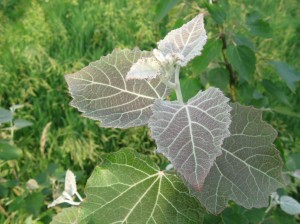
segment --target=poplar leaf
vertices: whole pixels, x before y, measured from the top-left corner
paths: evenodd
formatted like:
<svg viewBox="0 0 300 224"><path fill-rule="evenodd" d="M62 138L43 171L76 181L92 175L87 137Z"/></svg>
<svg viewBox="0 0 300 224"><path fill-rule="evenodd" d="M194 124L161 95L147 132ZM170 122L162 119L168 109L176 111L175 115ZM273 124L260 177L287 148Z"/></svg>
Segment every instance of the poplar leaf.
<svg viewBox="0 0 300 224"><path fill-rule="evenodd" d="M66 173L65 180L65 189L64 189L66 193L67 193L71 196L73 196L77 191L76 182L76 178L72 171L71 171L68 169Z"/></svg>
<svg viewBox="0 0 300 224"><path fill-rule="evenodd" d="M126 81L126 76L132 65L141 58L150 56L152 52L141 51L138 49L130 50L126 49L124 50L115 50L110 54L101 58L101 59L92 63L78 72L65 76L67 82L69 86L69 90L73 98L71 105L75 107L82 112L84 116L92 119L101 121L101 126L108 127L128 128L129 127L138 126L146 124L152 113L150 108L156 98L164 98L167 94L167 87L161 82L159 78L150 81L146 80L130 80Z"/></svg>
<svg viewBox="0 0 300 224"><path fill-rule="evenodd" d="M85 190L86 198L80 206L80 220L89 223L159 223L182 224L180 223L195 224L202 223L202 215L200 206L196 199L191 196L182 181L174 174L170 174L159 170L158 166L149 158L127 149L104 156L104 162L100 167L96 167L94 171L89 179Z"/></svg>
<svg viewBox="0 0 300 224"><path fill-rule="evenodd" d="M207 175L217 156L220 156L222 152L221 147L224 138L229 136L230 114L231 107L228 104L228 100L218 88L210 88L207 90L199 93L194 97L189 100L186 104L175 101L166 101L156 100L152 108L153 114L149 122L152 137L156 140L157 147L157 151L163 153L170 161L178 172L183 176L186 181L196 189L200 190Z"/></svg>
<svg viewBox="0 0 300 224"><path fill-rule="evenodd" d="M159 63L157 59L153 56L152 57L146 58L142 58L137 61L130 69L126 77L126 80L135 79L149 79L149 80L157 77L158 76L163 74L163 69L161 65Z"/></svg>
<svg viewBox="0 0 300 224"><path fill-rule="evenodd" d="M62 212L53 217L53 219L51 223L49 224L76 224L80 222L78 222L79 214L79 208L77 207L69 207L71 208L66 208L62 210Z"/></svg>
<svg viewBox="0 0 300 224"><path fill-rule="evenodd" d="M291 215L299 215L300 213L300 203L293 198L289 196L284 196L280 197L280 206L283 211Z"/></svg>
<svg viewBox="0 0 300 224"><path fill-rule="evenodd" d="M203 206L209 211L216 214L221 212L226 207L229 200L232 200L238 204L248 209L255 207L256 208L267 207L269 203L269 195L278 188L283 186L283 182L281 174L282 166L282 161L279 152L275 147L273 143L277 135L276 131L273 127L262 120L262 112L252 107L242 106L236 103L232 105L233 109L231 112L232 118L232 122L230 126L230 137L226 138L222 146L222 155L218 157L205 180L202 192L198 192L194 191L195 196L199 199Z"/></svg>
<svg viewBox="0 0 300 224"><path fill-rule="evenodd" d="M11 111L4 109L0 108L0 126L2 122L3 123L9 122L13 119L13 115Z"/></svg>
<svg viewBox="0 0 300 224"><path fill-rule="evenodd" d="M159 51L165 56L169 54L176 55L180 55L183 59L177 62L179 65L184 66L191 60L195 57L202 54L201 52L207 40L206 31L204 27L203 14L199 14L193 19L179 28L169 32L165 38L157 43Z"/></svg>

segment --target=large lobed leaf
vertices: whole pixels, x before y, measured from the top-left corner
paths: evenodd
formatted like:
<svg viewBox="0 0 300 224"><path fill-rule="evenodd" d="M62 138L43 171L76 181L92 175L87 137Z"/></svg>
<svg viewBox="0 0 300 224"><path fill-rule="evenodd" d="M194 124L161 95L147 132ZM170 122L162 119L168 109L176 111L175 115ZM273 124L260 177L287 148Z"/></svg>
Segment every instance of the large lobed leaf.
<svg viewBox="0 0 300 224"><path fill-rule="evenodd" d="M258 208L267 206L269 201L268 199L269 195L282 185L282 179L281 175L282 163L281 158L273 143L277 133L271 126L262 120L262 112L252 107L242 106L236 103L232 105L232 122L229 129L231 133L230 137L226 138L222 147L222 155L217 158L214 165L211 169L209 174L206 178L202 192L194 192L195 196L199 198L203 206L213 213L220 213L226 206L229 200L232 200L248 209L255 207Z"/></svg>
<svg viewBox="0 0 300 224"><path fill-rule="evenodd" d="M203 14L199 14L194 18L183 26L168 33L166 37L162 40L157 43L158 49L163 55L167 56L168 54L179 55L183 60L178 63L182 66L184 66L191 60L195 57L201 54L201 52L207 40L206 30L204 28Z"/></svg>
<svg viewBox="0 0 300 224"><path fill-rule="evenodd" d="M81 222L94 223L113 223L117 224L126 223L146 223L144 224L165 223L175 224L178 223L202 223L201 209L197 200L190 195L187 189L180 179L174 174L169 174L162 171L148 158L133 151L126 149L106 156L101 167L96 167L88 181L85 192L87 197L81 205Z"/></svg>
<svg viewBox="0 0 300 224"><path fill-rule="evenodd" d="M69 86L69 90L73 98L71 105L77 108L87 117L93 119L101 121L101 125L105 127L114 127L125 128L147 124L149 118L152 114L150 107L158 97L160 99L167 95L167 87L161 82L159 78L150 81L144 80L132 80L126 81L125 77L132 65L139 59L143 57L147 57L152 53L137 49L131 50L126 49L124 50L115 50L109 55L103 57L99 60L92 63L78 72L70 75L66 75L66 80Z"/></svg>
<svg viewBox="0 0 300 224"><path fill-rule="evenodd" d="M189 100L186 104L175 101L173 102L157 100L152 108L153 114L149 122L152 137L156 140L157 147L157 151L163 153L171 162L176 169L185 179L189 183L197 190L201 189L204 181L217 156L222 155L221 147L224 138L229 136L230 115L229 111L232 110L228 104L228 100L218 88L211 88L203 92L200 91L197 95Z"/></svg>

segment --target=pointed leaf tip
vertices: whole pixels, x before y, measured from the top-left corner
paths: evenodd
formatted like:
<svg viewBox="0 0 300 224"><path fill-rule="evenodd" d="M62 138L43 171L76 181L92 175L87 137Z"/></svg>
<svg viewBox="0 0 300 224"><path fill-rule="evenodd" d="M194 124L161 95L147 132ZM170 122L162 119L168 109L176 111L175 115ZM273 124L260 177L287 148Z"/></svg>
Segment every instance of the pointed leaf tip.
<svg viewBox="0 0 300 224"><path fill-rule="evenodd" d="M199 14L194 18L183 26L168 33L166 37L162 40L157 43L158 50L162 52L165 57L169 54L175 55L179 55L182 59L177 62L179 65L184 66L191 60L195 57L202 54L201 52L207 40L206 31L204 27L204 14Z"/></svg>
<svg viewBox="0 0 300 224"><path fill-rule="evenodd" d="M68 169L66 173L65 180L65 189L64 189L67 194L71 196L72 196L77 192L76 179L76 178L73 172Z"/></svg>

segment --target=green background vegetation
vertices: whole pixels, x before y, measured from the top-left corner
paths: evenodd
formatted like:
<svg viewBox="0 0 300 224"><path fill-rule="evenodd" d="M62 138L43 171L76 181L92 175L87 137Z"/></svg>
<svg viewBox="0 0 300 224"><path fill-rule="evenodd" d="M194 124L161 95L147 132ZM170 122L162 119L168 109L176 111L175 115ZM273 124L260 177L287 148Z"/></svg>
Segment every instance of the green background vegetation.
<svg viewBox="0 0 300 224"><path fill-rule="evenodd" d="M32 126L16 131L14 138L14 144L23 151L18 160L0 161L0 223L44 223L48 223L61 208L47 209L47 205L60 193L66 169L71 169L77 176L79 192L82 193L87 179L95 166L101 162L101 155L127 147L152 156L154 160L163 167L167 162L163 157L155 154L155 144L149 137L149 131L146 127L132 128L127 130L99 128L98 123L82 117L78 111L69 106L70 98L64 76L80 69L89 63L109 53L115 48L133 48L137 46L145 50L153 49L157 42L169 31L194 17L200 9L206 12L206 27L209 39L202 56L195 59L181 73L181 82L185 99L210 86L218 86L234 101L264 109L266 120L273 125L278 132L276 144L282 155L285 163L285 172L300 169L300 90L299 86L300 54L300 19L300 8L298 0L266 0L262 1L240 0L219 1L216 8L208 5L206 1L113 0L34 0L30 1L14 0L0 0L0 107L7 109L14 104L23 104L24 107L16 111L16 118L22 118L32 122ZM219 217L207 216L207 223L235 223L230 217L238 217L237 223L245 219L245 223L296 223L296 218L286 215L278 208L272 210L266 217L263 210L253 210L245 212L242 208L233 205ZM292 196L300 202L300 183L292 178L281 192ZM288 73L286 67L281 64L282 76L278 74L271 61L286 62L295 69ZM31 190L25 185L29 179L35 179L39 185L39 189ZM9 139L10 132L2 129L0 133L0 139ZM297 77L289 82L296 88L292 91L285 81L289 79L291 73ZM258 213L265 217L255 221L249 221L245 217L258 217ZM242 46L238 52L241 57L237 57L236 46ZM228 65L233 70L231 74Z"/></svg>

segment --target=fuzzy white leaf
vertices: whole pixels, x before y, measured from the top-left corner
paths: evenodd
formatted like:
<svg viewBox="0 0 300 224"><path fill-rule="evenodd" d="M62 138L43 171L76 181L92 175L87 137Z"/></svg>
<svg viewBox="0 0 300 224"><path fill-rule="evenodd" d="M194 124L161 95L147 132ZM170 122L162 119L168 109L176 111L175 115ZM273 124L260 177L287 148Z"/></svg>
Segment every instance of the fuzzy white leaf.
<svg viewBox="0 0 300 224"><path fill-rule="evenodd" d="M141 58L151 56L152 52L141 51L138 49L131 50L125 49L123 50L115 50L109 55L102 57L99 61L93 62L88 66L84 68L80 71L65 77L68 83L70 92L73 98L71 105L83 112L83 115L89 118L101 121L101 126L110 127L127 128L147 124L149 119L152 114L151 107L156 98L164 98L168 93L168 88L163 84L159 78L154 79L150 81L146 80L130 80L126 81L126 76L133 64Z"/></svg>
<svg viewBox="0 0 300 224"><path fill-rule="evenodd" d="M283 211L291 215L299 215L300 213L300 203L293 198L289 196L284 196L280 197L280 206Z"/></svg>
<svg viewBox="0 0 300 224"><path fill-rule="evenodd" d="M191 60L195 57L201 54L201 52L207 40L206 32L204 27L203 14L199 14L199 15L181 27L168 33L166 37L162 40L158 42L158 49L165 57L169 54L175 55L179 55L183 59L178 61L178 65L184 66Z"/></svg>
<svg viewBox="0 0 300 224"><path fill-rule="evenodd" d="M194 97L189 100L186 104L175 101L172 102L157 100L152 108L153 114L149 122L152 137L156 140L157 147L157 151L162 153L169 159L176 169L186 180L190 184L196 189L200 190L207 175L217 156L221 155L221 146L224 138L229 136L230 114L231 107L228 104L229 99L225 97L219 89L211 88L203 92L200 92Z"/></svg>
<svg viewBox="0 0 300 224"><path fill-rule="evenodd" d="M139 59L130 69L126 77L127 80L134 79L149 79L147 80L153 79L162 74L163 73L163 69L159 62L158 61L153 55L152 57L144 58Z"/></svg>
<svg viewBox="0 0 300 224"><path fill-rule="evenodd" d="M54 200L51 204L48 205L48 208L50 208L62 203L64 203L68 201L62 194L61 196L60 196Z"/></svg>
<svg viewBox="0 0 300 224"><path fill-rule="evenodd" d="M71 196L73 196L77 191L76 182L76 178L72 171L71 171L68 169L66 173L65 180L65 189L64 189L67 194Z"/></svg>

